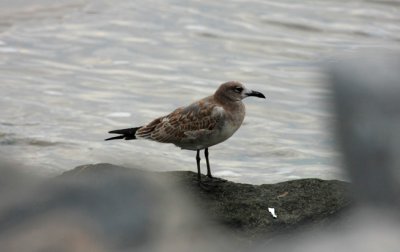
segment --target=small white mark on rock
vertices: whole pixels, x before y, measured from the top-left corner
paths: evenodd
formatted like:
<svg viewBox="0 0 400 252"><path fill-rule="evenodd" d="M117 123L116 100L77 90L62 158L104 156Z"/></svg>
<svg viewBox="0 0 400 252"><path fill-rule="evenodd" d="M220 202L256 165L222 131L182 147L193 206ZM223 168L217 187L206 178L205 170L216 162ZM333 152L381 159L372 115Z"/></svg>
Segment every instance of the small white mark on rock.
<svg viewBox="0 0 400 252"><path fill-rule="evenodd" d="M277 218L277 216L275 212L275 208L268 208L268 210L271 214L273 218Z"/></svg>

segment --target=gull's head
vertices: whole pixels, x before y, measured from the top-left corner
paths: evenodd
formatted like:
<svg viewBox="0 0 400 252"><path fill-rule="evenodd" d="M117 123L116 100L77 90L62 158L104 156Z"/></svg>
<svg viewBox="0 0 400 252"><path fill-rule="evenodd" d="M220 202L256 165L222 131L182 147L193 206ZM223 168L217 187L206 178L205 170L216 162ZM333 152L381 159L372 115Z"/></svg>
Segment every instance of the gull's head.
<svg viewBox="0 0 400 252"><path fill-rule="evenodd" d="M248 89L241 83L237 81L230 81L220 85L220 86L216 92L215 95L218 97L232 101L239 101L247 97L252 96L258 97L261 98L265 98L265 97L262 93Z"/></svg>

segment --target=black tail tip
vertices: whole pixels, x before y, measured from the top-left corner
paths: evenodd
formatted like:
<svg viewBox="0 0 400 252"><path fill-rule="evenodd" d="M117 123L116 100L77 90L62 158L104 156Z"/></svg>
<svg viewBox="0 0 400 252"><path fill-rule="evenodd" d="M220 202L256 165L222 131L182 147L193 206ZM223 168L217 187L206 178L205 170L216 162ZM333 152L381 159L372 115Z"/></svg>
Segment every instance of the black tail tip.
<svg viewBox="0 0 400 252"><path fill-rule="evenodd" d="M124 139L124 136L122 135L113 137L109 138L103 140L105 141L114 140L120 139Z"/></svg>
<svg viewBox="0 0 400 252"><path fill-rule="evenodd" d="M136 127L134 128L130 128L115 130L110 131L107 133L114 134L120 134L119 136L111 137L104 140L106 141L120 139L130 140L135 139L136 139L136 135L135 137L136 131L141 127Z"/></svg>

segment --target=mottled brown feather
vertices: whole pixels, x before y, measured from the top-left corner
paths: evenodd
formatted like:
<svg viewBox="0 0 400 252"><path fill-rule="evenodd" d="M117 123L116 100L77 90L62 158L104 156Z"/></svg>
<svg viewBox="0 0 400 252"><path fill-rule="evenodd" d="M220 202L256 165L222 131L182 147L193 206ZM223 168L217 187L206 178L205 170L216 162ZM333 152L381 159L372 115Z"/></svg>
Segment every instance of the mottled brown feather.
<svg viewBox="0 0 400 252"><path fill-rule="evenodd" d="M220 143L226 140L234 134L239 128L242 123L245 116L245 107L242 100L249 96L255 96L261 98L266 97L261 93L247 89L240 83L236 81L231 81L221 84L214 94L196 102L186 107L182 107L177 109L168 115L155 119L145 126L111 131L112 134L121 134L120 136L109 138L105 140L123 139L127 140L143 138L166 143L172 143L183 149L194 150L201 150Z"/></svg>
<svg viewBox="0 0 400 252"><path fill-rule="evenodd" d="M169 143L175 143L187 140L194 137L207 133L215 128L221 120L222 114L220 113L216 113L215 110L218 105L211 101L213 97L208 97L186 107L182 107L177 109L168 115L156 119L141 128L136 132L136 136L140 138L144 138L160 142Z"/></svg>

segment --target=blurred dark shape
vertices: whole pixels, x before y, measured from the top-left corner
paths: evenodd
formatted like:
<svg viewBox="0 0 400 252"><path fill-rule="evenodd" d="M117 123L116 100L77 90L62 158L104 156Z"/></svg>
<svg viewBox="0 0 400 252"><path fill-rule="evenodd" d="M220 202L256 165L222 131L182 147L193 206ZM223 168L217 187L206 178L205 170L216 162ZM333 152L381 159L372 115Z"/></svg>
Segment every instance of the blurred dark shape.
<svg viewBox="0 0 400 252"><path fill-rule="evenodd" d="M337 116L339 141L345 157L345 165L353 183L356 198L361 204L391 208L400 206L400 53L395 51L367 51L345 58L330 67L330 73L334 94Z"/></svg>
<svg viewBox="0 0 400 252"><path fill-rule="evenodd" d="M317 179L303 179L268 185L253 185L236 183L217 178L209 179L204 178L207 188L199 187L196 172L180 171L158 173L126 168L109 164L82 165L57 177L43 181L29 179L9 168L2 168L3 180L7 182L2 185L2 201L0 205L0 251L41 251L45 250L58 251L185 251L243 251L250 248L260 240L270 240L297 229L307 227L327 226L340 216L351 203L347 197L348 183L339 181L328 181ZM272 207L278 216L274 218L268 210Z"/></svg>
<svg viewBox="0 0 400 252"><path fill-rule="evenodd" d="M399 213L400 185L400 52L375 50L374 52L364 51L343 57L327 67L334 93L334 104L337 114L337 136L344 155L344 166L350 177L354 200L358 203L355 207L332 226L308 230L261 245L259 251L280 251L313 252L322 251L331 252L340 251L363 252L381 251L390 252L400 251L400 217Z"/></svg>
<svg viewBox="0 0 400 252"><path fill-rule="evenodd" d="M207 248L206 241L215 246L219 243L212 237L212 233L200 220L182 195L171 186L167 187L158 181L149 178L141 171L116 167L110 170L110 165L99 165L93 171L90 166L84 166L74 169L75 173L67 173L60 177L54 179L26 184L27 178L12 171L16 168L5 165L1 167L2 178L1 191L2 198L0 206L0 251L133 251L196 251L200 248Z"/></svg>

